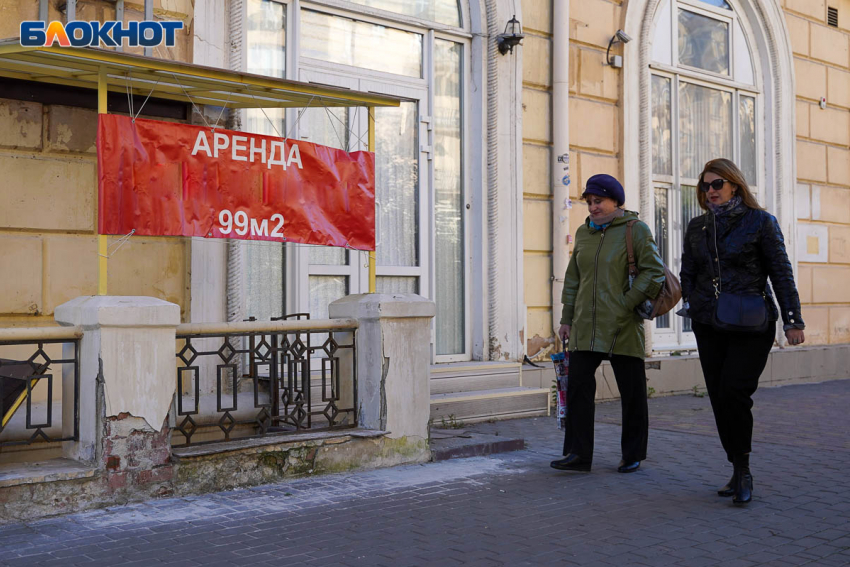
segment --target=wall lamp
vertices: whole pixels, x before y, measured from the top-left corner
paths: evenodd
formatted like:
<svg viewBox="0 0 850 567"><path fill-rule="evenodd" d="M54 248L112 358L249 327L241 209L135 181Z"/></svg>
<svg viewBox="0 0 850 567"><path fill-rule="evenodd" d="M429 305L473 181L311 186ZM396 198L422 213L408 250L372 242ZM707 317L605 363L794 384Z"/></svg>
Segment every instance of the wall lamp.
<svg viewBox="0 0 850 567"><path fill-rule="evenodd" d="M609 66L616 68L622 68L623 64L623 58L619 55L615 55L612 60L610 56L610 51L613 46L619 43L627 43L631 41L631 37L626 34L622 29L618 29L609 42L606 54L606 61Z"/></svg>
<svg viewBox="0 0 850 567"><path fill-rule="evenodd" d="M500 34L496 37L499 52L503 55L509 51L512 53L514 47L521 44L520 42L524 37L520 23L514 15L507 23L504 33Z"/></svg>

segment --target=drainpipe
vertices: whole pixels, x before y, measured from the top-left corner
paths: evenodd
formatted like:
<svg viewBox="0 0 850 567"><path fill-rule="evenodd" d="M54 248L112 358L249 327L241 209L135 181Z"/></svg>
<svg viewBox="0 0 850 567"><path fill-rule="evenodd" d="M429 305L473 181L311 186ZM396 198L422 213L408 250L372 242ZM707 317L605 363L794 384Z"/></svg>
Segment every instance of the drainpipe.
<svg viewBox="0 0 850 567"><path fill-rule="evenodd" d="M242 243L237 239L228 239L227 245L226 298L226 313L228 322L242 322L245 318L243 276ZM244 5L243 0L231 0L229 16L230 45L229 60L229 68L234 71L243 71L245 67L244 62L244 37L243 33ZM241 116L239 110L229 109L227 122L223 126L231 130L241 130ZM238 373L241 377L244 373L244 361L239 357L237 364ZM241 339L237 343L242 348Z"/></svg>
<svg viewBox="0 0 850 567"><path fill-rule="evenodd" d="M552 306L553 328L556 337L560 326L561 306L561 295L564 282L564 276L569 262L568 239L570 233L568 204L569 200L570 169L569 154L569 0L553 1L553 51L552 55L553 75L553 145L551 159L551 166L553 205L552 294Z"/></svg>
<svg viewBox="0 0 850 567"><path fill-rule="evenodd" d="M488 251L487 259L488 317L488 359L498 360L498 340L500 335L499 302L500 280L503 276L498 261L499 196L498 151L498 63L500 56L495 38L502 31L497 16L496 0L485 0L488 24L487 51L487 194L487 229Z"/></svg>

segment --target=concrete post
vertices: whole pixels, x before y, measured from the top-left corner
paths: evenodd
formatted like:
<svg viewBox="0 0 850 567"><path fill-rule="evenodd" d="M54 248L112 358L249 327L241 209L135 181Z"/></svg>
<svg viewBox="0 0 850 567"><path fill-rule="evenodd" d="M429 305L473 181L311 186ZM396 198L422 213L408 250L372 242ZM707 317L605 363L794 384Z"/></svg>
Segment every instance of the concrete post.
<svg viewBox="0 0 850 567"><path fill-rule="evenodd" d="M390 431L389 438L397 440L409 450L421 451L427 456L428 424L430 413L430 325L436 311L434 302L414 294L362 294L347 296L330 304L329 311L330 318L356 318L358 322L356 357L358 385L359 426L370 429Z"/></svg>
<svg viewBox="0 0 850 567"><path fill-rule="evenodd" d="M180 309L178 305L149 297L86 296L74 299L57 307L54 317L60 325L80 325L84 331L80 352L80 442L64 444L64 457L92 463L102 456L98 435L103 432L101 418L131 418L133 431L161 434L176 389L175 368L175 341L176 327L180 322ZM103 409L99 408L98 383L102 386Z"/></svg>

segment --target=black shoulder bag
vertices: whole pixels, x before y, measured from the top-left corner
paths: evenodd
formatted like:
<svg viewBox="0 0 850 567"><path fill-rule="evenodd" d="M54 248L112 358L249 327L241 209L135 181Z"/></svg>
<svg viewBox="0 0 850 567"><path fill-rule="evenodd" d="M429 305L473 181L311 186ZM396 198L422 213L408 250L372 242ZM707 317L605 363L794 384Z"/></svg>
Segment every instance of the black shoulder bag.
<svg viewBox="0 0 850 567"><path fill-rule="evenodd" d="M714 276L714 267L712 271L716 302L712 318L712 325L716 330L725 331L759 333L767 331L769 322L765 294L735 294L722 291L722 276L720 271L719 252L717 245L716 224L715 220L714 229L714 237L715 259L713 263L709 257L709 264L717 266L717 274Z"/></svg>

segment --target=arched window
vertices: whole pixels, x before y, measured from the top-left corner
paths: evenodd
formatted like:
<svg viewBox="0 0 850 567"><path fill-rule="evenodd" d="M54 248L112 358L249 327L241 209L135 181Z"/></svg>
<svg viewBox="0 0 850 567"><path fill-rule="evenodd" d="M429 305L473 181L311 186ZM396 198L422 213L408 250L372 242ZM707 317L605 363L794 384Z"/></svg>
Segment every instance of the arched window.
<svg viewBox="0 0 850 567"><path fill-rule="evenodd" d="M729 158L739 165L753 191L758 195L764 177L758 133L763 126L759 118L762 103L755 59L745 33L746 26L732 0L666 0L657 12L651 54L651 169L654 204L655 233L664 261L677 273L680 267L683 235L690 219L701 214L696 197L696 182L705 163L714 158ZM653 344L654 350L675 349L695 345L689 321L669 314L656 320Z"/></svg>

